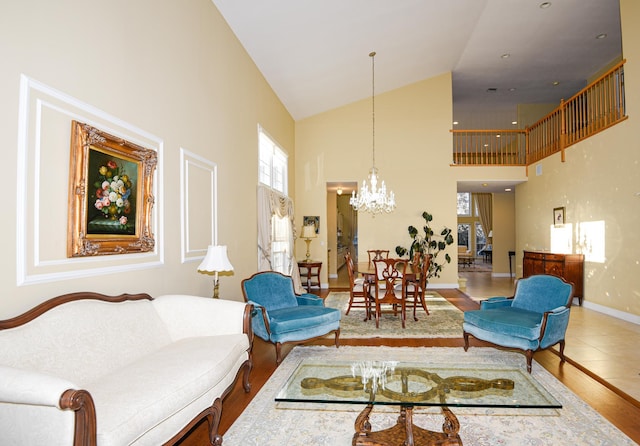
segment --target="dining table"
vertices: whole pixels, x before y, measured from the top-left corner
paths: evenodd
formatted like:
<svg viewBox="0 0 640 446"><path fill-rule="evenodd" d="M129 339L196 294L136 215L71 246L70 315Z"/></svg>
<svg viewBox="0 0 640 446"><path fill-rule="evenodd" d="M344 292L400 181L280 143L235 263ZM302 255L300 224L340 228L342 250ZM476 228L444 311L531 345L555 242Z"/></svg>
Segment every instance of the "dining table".
<svg viewBox="0 0 640 446"><path fill-rule="evenodd" d="M364 288L366 293L370 295L372 299L369 299L367 307L365 320L371 319L372 311L371 306L375 306L375 293L370 292L371 287L376 285L376 271L375 264L369 264L369 262L358 262L356 266L355 272L364 278ZM406 269L402 277L402 284L403 290L401 300L399 304L404 308L404 304L406 301L406 294L404 291L407 283L416 282L418 277L418 272L414 270L413 264L409 261L404 259L398 259L405 261L407 264Z"/></svg>

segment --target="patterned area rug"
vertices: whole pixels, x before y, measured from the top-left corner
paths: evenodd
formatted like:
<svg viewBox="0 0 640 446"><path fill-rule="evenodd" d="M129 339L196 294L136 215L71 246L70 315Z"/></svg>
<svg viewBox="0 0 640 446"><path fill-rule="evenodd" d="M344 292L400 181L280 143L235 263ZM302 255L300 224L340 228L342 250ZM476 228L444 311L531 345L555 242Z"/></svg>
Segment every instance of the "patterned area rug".
<svg viewBox="0 0 640 446"><path fill-rule="evenodd" d="M470 265L458 265L458 272L492 272L492 263L485 263L482 259L477 259Z"/></svg>
<svg viewBox="0 0 640 446"><path fill-rule="evenodd" d="M462 329L463 313L444 298L435 292L429 292L426 301L430 314L426 315L423 309L418 309L416 314L418 321L413 321L412 309L407 311L406 329L402 329L400 316L382 313L380 320L379 328L376 329L375 320L364 321L366 311L362 308L352 308L349 315L345 315L349 299L349 292L331 292L324 301L326 306L340 309L342 313L340 338L453 338L462 337Z"/></svg>
<svg viewBox="0 0 640 446"><path fill-rule="evenodd" d="M466 353L460 348L355 347L296 347L289 354L242 414L224 435L224 446L269 446L273 445L304 446L331 446L351 444L354 422L359 412L363 409L362 405L275 403L274 398L300 361L304 358L363 361L361 360L382 360L427 361L441 364L454 363L494 364L524 367L525 360L521 354L501 351L490 348L472 348ZM553 445L620 446L636 444L605 419L534 361L532 375L543 386L563 405L563 409L507 409L459 408L453 409L460 423L460 438L466 446L522 445L549 446ZM437 408L421 408L414 411L414 424L427 429L441 432L444 418ZM372 413L371 421L375 431L394 425L398 415L398 408L394 406L384 408L376 407Z"/></svg>

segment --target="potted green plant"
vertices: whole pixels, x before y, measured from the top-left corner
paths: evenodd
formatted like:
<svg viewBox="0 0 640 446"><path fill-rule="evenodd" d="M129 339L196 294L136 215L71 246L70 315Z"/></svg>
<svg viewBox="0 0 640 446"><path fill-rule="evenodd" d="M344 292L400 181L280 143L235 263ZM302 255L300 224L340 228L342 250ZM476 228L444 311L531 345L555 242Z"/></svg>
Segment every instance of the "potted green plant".
<svg viewBox="0 0 640 446"><path fill-rule="evenodd" d="M443 260L439 255L450 245L454 243L454 239L450 228L444 227L441 231L439 235L436 235L431 227L433 216L426 211L421 214L425 222L423 229L423 234L419 234L418 229L413 226L408 226L408 233L412 240L409 249L398 245L395 250L397 255L401 257L408 254L410 259L414 258L415 253L420 253L422 257L428 254L431 258L427 280L432 277L439 277L444 265L451 262L451 258L449 254L445 252Z"/></svg>

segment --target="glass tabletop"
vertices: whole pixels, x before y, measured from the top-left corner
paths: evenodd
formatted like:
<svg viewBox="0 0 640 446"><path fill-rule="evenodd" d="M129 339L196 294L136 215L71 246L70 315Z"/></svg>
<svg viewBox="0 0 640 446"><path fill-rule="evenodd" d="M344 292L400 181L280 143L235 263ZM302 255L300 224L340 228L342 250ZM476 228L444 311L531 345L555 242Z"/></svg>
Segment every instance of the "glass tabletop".
<svg viewBox="0 0 640 446"><path fill-rule="evenodd" d="M303 360L289 378L274 400L281 402L328 403L421 406L529 408L562 408L561 404L529 374L523 369L498 365L443 365L417 362L377 361L345 362L335 361L321 363L313 360Z"/></svg>

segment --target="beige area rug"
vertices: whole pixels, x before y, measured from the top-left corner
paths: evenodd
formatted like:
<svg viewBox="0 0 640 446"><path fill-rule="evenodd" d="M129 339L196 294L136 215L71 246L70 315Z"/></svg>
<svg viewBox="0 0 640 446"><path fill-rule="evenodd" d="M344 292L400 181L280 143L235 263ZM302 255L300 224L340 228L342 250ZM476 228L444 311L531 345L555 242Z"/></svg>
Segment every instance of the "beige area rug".
<svg viewBox="0 0 640 446"><path fill-rule="evenodd" d="M430 296L426 296L426 303L430 313L428 316L421 308L417 309L416 315L419 321L413 321L413 309L407 310L406 328L402 329L400 316L382 313L380 320L379 328L376 328L374 319L364 322L365 312L364 308L352 308L349 315L345 314L348 306L349 292L331 292L325 300L325 306L340 309L342 313L340 338L351 338L453 338L462 337L462 329L463 313L444 298L435 292L429 292Z"/></svg>
<svg viewBox="0 0 640 446"><path fill-rule="evenodd" d="M334 446L351 444L354 422L359 412L363 409L362 405L279 403L274 402L275 396L303 358L351 361L378 360L423 361L436 364L455 364L461 361L480 365L494 364L524 368L525 359L521 354L501 351L490 348L471 348L466 354L462 348L354 347L314 347L295 347L224 436L224 446L310 446ZM457 408L453 410L460 423L460 436L464 446L527 446L567 445L578 446L624 446L636 444L583 401L534 361L532 375L543 386L563 405L563 409L509 409ZM444 418L437 408L421 408L414 411L414 424L427 429L441 432ZM398 417L398 406L389 406L385 408L376 407L370 416L375 431L392 426Z"/></svg>

